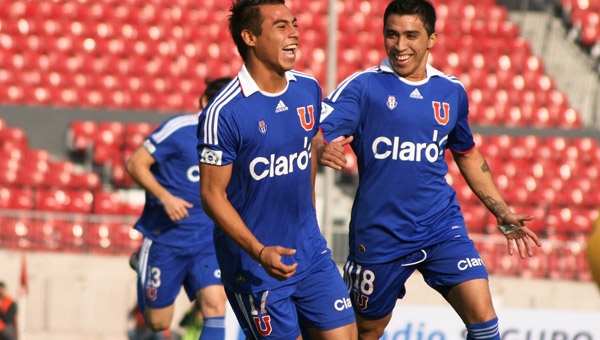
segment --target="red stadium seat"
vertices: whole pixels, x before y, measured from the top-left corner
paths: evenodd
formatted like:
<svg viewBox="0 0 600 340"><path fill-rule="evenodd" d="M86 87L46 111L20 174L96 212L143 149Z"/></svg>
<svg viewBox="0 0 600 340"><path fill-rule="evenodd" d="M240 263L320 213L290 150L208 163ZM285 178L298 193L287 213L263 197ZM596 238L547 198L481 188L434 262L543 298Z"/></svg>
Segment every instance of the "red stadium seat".
<svg viewBox="0 0 600 340"><path fill-rule="evenodd" d="M21 248L26 249L31 248L32 244L31 243L33 221L26 217L10 216L12 217L5 217L3 221L3 229L2 227L3 234L1 238L2 240L2 244L7 247L13 249Z"/></svg>
<svg viewBox="0 0 600 340"><path fill-rule="evenodd" d="M88 223L85 219L68 220L61 224L61 236L62 250L65 251L81 252L87 249L86 235L88 231Z"/></svg>
<svg viewBox="0 0 600 340"><path fill-rule="evenodd" d="M494 255L496 258L496 267L494 271L494 275L509 276L513 276L520 275L521 271L520 257L513 255L508 254L507 247L505 243L500 243L496 245L496 251Z"/></svg>
<svg viewBox="0 0 600 340"><path fill-rule="evenodd" d="M82 173L71 173L70 189L79 189L95 191L99 189L102 185L100 177L97 173L93 172L86 172Z"/></svg>
<svg viewBox="0 0 600 340"><path fill-rule="evenodd" d="M88 250L93 253L116 253L116 249L114 247L115 240L114 240L117 228L120 228L120 223L107 220L108 221L92 222L88 224L87 236Z"/></svg>
<svg viewBox="0 0 600 340"><path fill-rule="evenodd" d="M461 204L461 208L465 221L466 227L470 233L478 233L482 234L485 233L488 212L486 208L481 204Z"/></svg>
<svg viewBox="0 0 600 340"><path fill-rule="evenodd" d="M72 185L72 171L65 171L58 169L52 169L45 174L43 183L45 187L56 188L70 188Z"/></svg>
<svg viewBox="0 0 600 340"><path fill-rule="evenodd" d="M95 214L122 214L122 200L120 195L116 192L97 191L93 193L94 198L92 206L92 212Z"/></svg>
<svg viewBox="0 0 600 340"><path fill-rule="evenodd" d="M98 129L98 125L96 122L89 120L73 120L70 124L67 134L66 138L68 150L79 153L84 153L91 150L93 146L94 142L94 137L97 133Z"/></svg>
<svg viewBox="0 0 600 340"><path fill-rule="evenodd" d="M92 192L88 190L70 190L68 193L70 197L70 203L65 207L65 211L72 213L76 213L87 214L91 213L93 200L94 198Z"/></svg>
<svg viewBox="0 0 600 340"><path fill-rule="evenodd" d="M598 148L598 142L596 139L589 137L576 137L572 140L572 144L578 148L582 153L583 154L590 152L593 150Z"/></svg>
<svg viewBox="0 0 600 340"><path fill-rule="evenodd" d="M39 186L43 184L45 180L45 172L34 168L20 167L16 173L16 177L13 183L19 185L32 187Z"/></svg>
<svg viewBox="0 0 600 340"><path fill-rule="evenodd" d="M520 277L525 278L538 278L536 279L546 278L548 274L547 266L547 260L545 256L536 255L536 256L520 260Z"/></svg>
<svg viewBox="0 0 600 340"><path fill-rule="evenodd" d="M113 145L95 144L93 152L93 162L98 165L103 165L107 166L111 168L116 164L121 162L122 157L122 153L121 149Z"/></svg>
<svg viewBox="0 0 600 340"><path fill-rule="evenodd" d="M41 211L64 211L64 207L68 204L68 197L64 191L59 190L55 191L55 190L40 189L36 191L35 204L35 209Z"/></svg>
<svg viewBox="0 0 600 340"><path fill-rule="evenodd" d="M580 114L576 109L570 108L566 108L568 109L562 111L559 115L557 119L557 126L560 128L564 128L568 129L579 128L583 127L583 123L581 119Z"/></svg>
<svg viewBox="0 0 600 340"><path fill-rule="evenodd" d="M95 141L96 145L100 144L109 145L113 145L118 148L122 147L124 139L125 125L124 123L117 121L104 121L99 123L97 131L95 135Z"/></svg>
<svg viewBox="0 0 600 340"><path fill-rule="evenodd" d="M574 258L569 256L565 256L565 251L563 247L558 242L558 245L554 247L550 248L546 255L548 262L548 270L549 268L548 277L551 279L561 279L566 280L573 279L575 275L574 271L576 266L574 262Z"/></svg>
<svg viewBox="0 0 600 340"><path fill-rule="evenodd" d="M18 127L4 127L0 132L0 146L4 146L4 144L9 143L13 143L13 145L19 145L21 149L26 149L28 145L28 139L26 135L26 131L22 128ZM7 149L6 147L3 148Z"/></svg>
<svg viewBox="0 0 600 340"><path fill-rule="evenodd" d="M514 211L525 214L532 215L534 216L533 220L527 221L526 223L527 227L533 231L540 237L546 227L547 207L539 204L544 202L530 202L535 204L516 207L517 206L513 207Z"/></svg>
<svg viewBox="0 0 600 340"><path fill-rule="evenodd" d="M128 159L130 155L124 155L123 160L114 164L112 168L112 178L113 184L118 187L125 188L129 188L136 187L137 183L133 179L126 170L126 166L124 160ZM128 151L129 154L133 151Z"/></svg>
<svg viewBox="0 0 600 340"><path fill-rule="evenodd" d="M42 219L38 219L33 222L30 231L30 239L32 247L39 250L50 251L61 250L62 232L64 220L49 218Z"/></svg>
<svg viewBox="0 0 600 340"><path fill-rule="evenodd" d="M4 187L0 189L0 209L10 209L29 210L33 209L34 206L33 189L29 187Z"/></svg>
<svg viewBox="0 0 600 340"><path fill-rule="evenodd" d="M133 251L137 251L141 245L142 240L143 236L140 232L132 228L132 225L126 224L118 224L114 229L114 245L118 252L122 254L128 255L132 253Z"/></svg>

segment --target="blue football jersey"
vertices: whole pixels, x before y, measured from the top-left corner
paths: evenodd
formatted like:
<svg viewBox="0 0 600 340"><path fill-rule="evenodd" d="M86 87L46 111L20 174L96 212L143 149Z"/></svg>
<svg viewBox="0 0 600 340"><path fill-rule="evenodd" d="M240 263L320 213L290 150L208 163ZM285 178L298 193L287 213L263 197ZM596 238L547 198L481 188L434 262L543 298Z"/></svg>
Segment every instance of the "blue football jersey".
<svg viewBox="0 0 600 340"><path fill-rule="evenodd" d="M203 110L198 129L198 158L201 163L216 165L233 165L232 174L227 190L228 199L257 239L265 245L277 245L297 249L296 254L290 257L284 256L282 260L286 264L298 263L297 272L293 277L282 282L268 275L264 269L219 228L215 229L215 246L222 273L222 281L228 288L238 292L258 292L297 282L308 274L311 264L319 256L331 255L320 232L312 199L311 168L311 142L318 129L322 98L321 88L313 77L294 71L285 72L289 83L286 89L276 94L261 92L244 65L236 78Z"/></svg>
<svg viewBox="0 0 600 340"><path fill-rule="evenodd" d="M327 142L339 136L355 136L351 145L357 156L360 181L352 208L349 238L350 260L366 263L379 263L396 258L457 235L467 236L456 194L445 179L448 169L444 154L446 147L462 154L468 152L475 146L468 122L468 101L465 89L458 79L444 74L428 65L426 79L418 82L408 81L395 73L386 58L381 65L352 75L343 81L324 101L321 119L321 128Z"/></svg>
<svg viewBox="0 0 600 340"><path fill-rule="evenodd" d="M156 161L150 169L156 180L172 194L194 205L188 209L189 217L176 222L171 221L160 201L150 193L146 191L146 200L142 215L134 227L155 242L177 247L206 247L207 251L213 248L212 240L214 224L202 208L199 189L199 166L196 152L198 115L192 114L176 115L165 121L144 141L143 145Z"/></svg>

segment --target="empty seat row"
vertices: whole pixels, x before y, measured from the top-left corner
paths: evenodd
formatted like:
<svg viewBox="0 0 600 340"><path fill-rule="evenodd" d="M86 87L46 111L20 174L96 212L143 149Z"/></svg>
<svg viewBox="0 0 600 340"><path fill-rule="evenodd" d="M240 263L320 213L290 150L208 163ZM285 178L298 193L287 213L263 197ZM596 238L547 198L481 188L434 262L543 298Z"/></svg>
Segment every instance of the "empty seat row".
<svg viewBox="0 0 600 340"><path fill-rule="evenodd" d="M585 252L585 242L553 240L545 240L541 249L536 247L534 257L522 259L517 255L508 255L506 240L501 236L488 236L476 239L476 246L490 274L509 276L517 276L527 278L542 278L587 281L592 281Z"/></svg>
<svg viewBox="0 0 600 340"><path fill-rule="evenodd" d="M143 202L132 202L125 200L119 192L98 190L96 191L81 189L63 189L46 189L24 186L3 186L0 190L0 209L31 211L61 212L65 213L80 214L121 215L135 216L140 215L143 208Z"/></svg>
<svg viewBox="0 0 600 340"><path fill-rule="evenodd" d="M517 202L511 202L507 195L507 202L513 211L523 214L534 216L533 220L526 222L526 225L540 237L544 239L561 237L565 240L580 240L589 236L593 229L593 223L599 216L600 210L596 207L586 207L575 205L561 207L552 205L544 201L539 201L534 204L528 204ZM462 201L461 206L465 219L466 226L470 232L477 234L483 234L496 235L498 232L496 227L497 223L496 217L486 209L481 202L472 200L471 201Z"/></svg>
<svg viewBox="0 0 600 340"><path fill-rule="evenodd" d="M141 244L142 235L132 227L134 220L128 219L115 219L95 220L82 217L77 218L72 216L66 218L53 215L35 216L0 216L0 248L21 249L45 251L76 252L87 252L91 253L128 255L137 250Z"/></svg>

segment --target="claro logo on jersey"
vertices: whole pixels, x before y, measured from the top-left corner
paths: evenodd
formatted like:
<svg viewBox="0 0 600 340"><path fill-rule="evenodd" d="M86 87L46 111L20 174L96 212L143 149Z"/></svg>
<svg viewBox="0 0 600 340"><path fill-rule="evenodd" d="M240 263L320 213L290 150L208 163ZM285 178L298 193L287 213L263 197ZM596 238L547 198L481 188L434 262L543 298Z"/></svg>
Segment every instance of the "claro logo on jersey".
<svg viewBox="0 0 600 340"><path fill-rule="evenodd" d="M187 179L192 182L199 182L200 178L199 167L198 165L194 165L194 166L189 167L186 173Z"/></svg>
<svg viewBox="0 0 600 340"><path fill-rule="evenodd" d="M343 310L352 308L352 304L350 298L346 297L342 297L342 298L335 300L334 304L334 308L338 311L343 311Z"/></svg>
<svg viewBox="0 0 600 340"><path fill-rule="evenodd" d="M443 157L444 145L448 138L448 136L444 136L438 143L438 130L433 130L432 142L425 142L403 141L398 136L390 137L383 136L375 138L372 144L372 149L375 159L386 159L391 158L392 160L409 161L415 162L428 161L432 163Z"/></svg>
<svg viewBox="0 0 600 340"><path fill-rule="evenodd" d="M258 181L268 177L283 176L292 173L296 170L305 170L311 166L311 144L306 136L304 140L303 150L286 155L271 154L265 157L257 157L252 160L249 165L249 170L252 178Z"/></svg>
<svg viewBox="0 0 600 340"><path fill-rule="evenodd" d="M457 266L459 270L463 271L473 267L485 266L483 260L480 258L466 258L459 261L458 260Z"/></svg>

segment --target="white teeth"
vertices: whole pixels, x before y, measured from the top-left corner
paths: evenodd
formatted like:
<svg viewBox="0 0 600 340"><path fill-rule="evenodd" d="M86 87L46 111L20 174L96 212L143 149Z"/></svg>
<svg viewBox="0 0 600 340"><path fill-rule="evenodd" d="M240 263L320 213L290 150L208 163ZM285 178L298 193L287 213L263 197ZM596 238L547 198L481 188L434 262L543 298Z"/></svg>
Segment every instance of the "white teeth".
<svg viewBox="0 0 600 340"><path fill-rule="evenodd" d="M397 60L404 61L409 59L411 57L409 56L403 55L405 56L399 56L398 55Z"/></svg>
<svg viewBox="0 0 600 340"><path fill-rule="evenodd" d="M298 48L298 45L296 44L292 44L294 45L289 45L283 48L283 50L290 51L292 51Z"/></svg>

